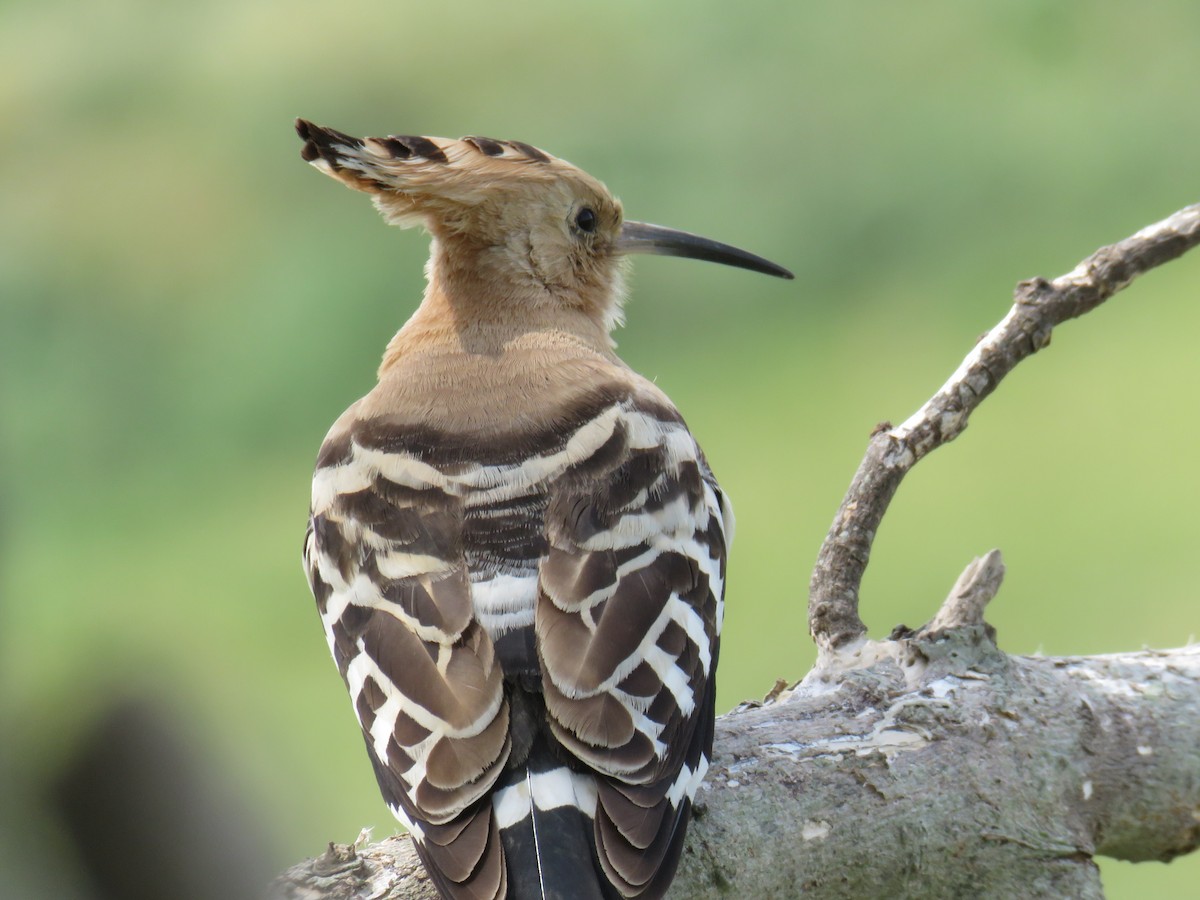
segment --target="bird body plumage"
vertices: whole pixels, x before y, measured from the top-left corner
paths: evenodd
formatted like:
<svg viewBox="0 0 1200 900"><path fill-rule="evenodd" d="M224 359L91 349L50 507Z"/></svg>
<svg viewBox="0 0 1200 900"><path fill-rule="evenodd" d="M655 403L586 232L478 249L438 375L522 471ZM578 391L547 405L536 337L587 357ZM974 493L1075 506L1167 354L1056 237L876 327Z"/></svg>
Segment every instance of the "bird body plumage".
<svg viewBox="0 0 1200 900"><path fill-rule="evenodd" d="M425 299L387 348L376 387L335 422L319 452L304 550L306 569L334 659L345 680L384 799L409 830L439 892L449 898L605 898L662 896L674 874L696 789L707 768L713 733L714 687L732 513L699 448L666 395L616 357L608 333L620 314L623 245L621 206L589 175L528 145L487 139L355 138L299 121L305 160L373 197L389 221L424 224L435 238ZM744 253L748 268L773 265Z"/></svg>

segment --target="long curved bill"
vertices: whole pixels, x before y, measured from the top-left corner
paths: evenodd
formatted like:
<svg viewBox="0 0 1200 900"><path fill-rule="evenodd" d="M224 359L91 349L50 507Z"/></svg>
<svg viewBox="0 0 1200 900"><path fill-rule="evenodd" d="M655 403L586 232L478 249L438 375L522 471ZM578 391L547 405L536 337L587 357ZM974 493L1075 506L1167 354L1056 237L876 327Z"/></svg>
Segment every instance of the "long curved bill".
<svg viewBox="0 0 1200 900"><path fill-rule="evenodd" d="M682 257L709 261L742 268L786 279L794 279L793 273L777 264L744 250L690 233L641 222L627 221L623 223L617 249L626 254L644 254Z"/></svg>

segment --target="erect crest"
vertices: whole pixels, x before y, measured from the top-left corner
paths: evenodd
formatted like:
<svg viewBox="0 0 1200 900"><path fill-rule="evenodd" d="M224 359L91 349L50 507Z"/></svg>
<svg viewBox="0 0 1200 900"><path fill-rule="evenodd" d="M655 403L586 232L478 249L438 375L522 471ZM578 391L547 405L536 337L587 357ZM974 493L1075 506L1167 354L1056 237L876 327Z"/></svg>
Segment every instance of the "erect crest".
<svg viewBox="0 0 1200 900"><path fill-rule="evenodd" d="M476 207L507 193L569 181L586 186L590 193L607 196L604 186L574 166L523 142L473 136L458 139L410 135L359 138L300 119L295 128L303 140L302 158L348 186L373 195L381 211L391 221L403 225L414 224L413 217L452 225L464 209Z"/></svg>
<svg viewBox="0 0 1200 900"><path fill-rule="evenodd" d="M386 137L357 138L331 128L319 126L299 118L296 123L296 130L305 142L300 155L307 161L314 162L322 158L335 170L344 167L343 156L346 149L368 149L379 157L400 160L418 159L449 164L451 161L444 147L465 144L484 156L493 159L519 160L540 163L550 163L556 158L525 142L470 135L457 140L413 135L390 135Z"/></svg>

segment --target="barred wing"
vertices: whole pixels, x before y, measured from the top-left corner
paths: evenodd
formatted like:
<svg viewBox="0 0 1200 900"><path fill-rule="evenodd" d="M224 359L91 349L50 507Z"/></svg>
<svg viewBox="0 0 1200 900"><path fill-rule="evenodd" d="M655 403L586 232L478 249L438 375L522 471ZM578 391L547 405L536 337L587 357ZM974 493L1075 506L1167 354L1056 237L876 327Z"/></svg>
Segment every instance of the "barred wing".
<svg viewBox="0 0 1200 900"><path fill-rule="evenodd" d="M336 663L346 680L385 799L412 831L430 873L446 896L493 898L509 893L569 891L565 896L661 896L674 872L695 790L704 774L712 742L713 681L721 614L728 507L678 414L648 388L643 392L606 384L547 418L545 431L481 441L349 414L328 439L318 461L305 554L309 576ZM607 885L584 878L578 864L594 855Z"/></svg>
<svg viewBox="0 0 1200 900"><path fill-rule="evenodd" d="M489 793L510 755L509 710L503 688L503 675L491 641L472 615L471 591L462 548L463 504L450 483L438 471L406 455L375 445L361 433L326 440L315 475L312 513L305 541L306 569L335 661L346 682L385 801L410 829L428 869L445 893L464 897L503 898L507 880Z"/></svg>
<svg viewBox="0 0 1200 900"><path fill-rule="evenodd" d="M715 670L722 614L727 535L733 516L694 441L673 409L625 405L604 453L597 453L557 481L547 511L548 553L542 565L535 623L551 732L567 751L598 774L595 825L598 858L607 877L624 896L659 896L670 882L681 850L692 799L707 769L713 734Z"/></svg>

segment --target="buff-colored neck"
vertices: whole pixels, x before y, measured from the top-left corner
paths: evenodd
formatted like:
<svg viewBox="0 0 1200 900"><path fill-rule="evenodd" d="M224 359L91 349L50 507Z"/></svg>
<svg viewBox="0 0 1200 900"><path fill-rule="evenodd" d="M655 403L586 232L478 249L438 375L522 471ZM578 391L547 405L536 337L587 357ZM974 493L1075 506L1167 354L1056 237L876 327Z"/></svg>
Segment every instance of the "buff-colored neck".
<svg viewBox="0 0 1200 900"><path fill-rule="evenodd" d="M421 305L389 344L380 369L381 377L402 358L423 354L461 354L500 357L516 348L545 347L575 348L579 352L615 359L609 334L611 314L605 310L617 304L616 298L564 296L544 286L509 248L475 248L459 245L450 252L436 239L427 269L428 285Z"/></svg>

